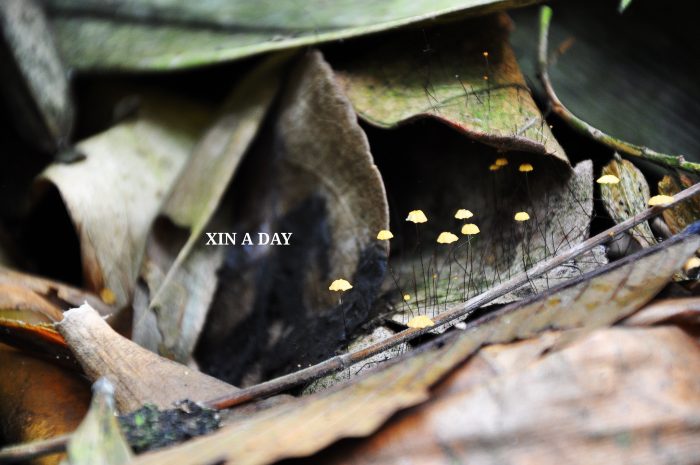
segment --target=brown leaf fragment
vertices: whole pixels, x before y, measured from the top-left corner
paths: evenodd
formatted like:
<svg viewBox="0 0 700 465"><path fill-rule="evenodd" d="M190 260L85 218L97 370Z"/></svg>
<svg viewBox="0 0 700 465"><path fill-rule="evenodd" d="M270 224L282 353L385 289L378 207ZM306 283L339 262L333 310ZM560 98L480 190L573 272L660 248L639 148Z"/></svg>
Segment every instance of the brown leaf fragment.
<svg viewBox="0 0 700 465"><path fill-rule="evenodd" d="M694 297L684 298L666 299L654 302L624 320L623 323L628 326L676 325L696 336L700 335L700 298Z"/></svg>
<svg viewBox="0 0 700 465"><path fill-rule="evenodd" d="M90 401L89 384L85 382L84 378L74 371L59 367L54 362L41 360L21 351L0 344L0 435L7 444L18 444L52 437L71 432L76 428L87 411ZM30 462L34 465L57 465L62 455L51 455Z"/></svg>
<svg viewBox="0 0 700 465"><path fill-rule="evenodd" d="M500 347L498 356L485 359L493 370L482 374L479 384L472 381L473 364L484 359L474 359L439 385L439 390L431 400L396 417L368 440L337 446L311 460L321 463L386 465L398 463L430 465L459 463L485 465L509 463L570 464L608 463L619 464L695 463L700 440L697 418L700 413L700 396L697 389L700 352L696 343L676 327L647 329L614 328L599 330L565 350L540 358L542 343L538 340Z"/></svg>
<svg viewBox="0 0 700 465"><path fill-rule="evenodd" d="M172 408L172 403L184 399L202 401L223 392L230 392L234 387L188 367L161 357L141 347L113 331L92 307L85 303L82 307L65 311L63 320L56 325L88 376L93 381L105 376L115 385L115 397L120 412L125 413L138 408L147 403L151 403L163 409Z"/></svg>
<svg viewBox="0 0 700 465"><path fill-rule="evenodd" d="M602 176L613 175L620 181L616 183L599 183L603 202L606 210L615 223L619 223L647 209L650 196L649 186L643 174L629 161L617 157L602 168ZM647 247L657 242L647 221L634 227L628 234L642 247Z"/></svg>
<svg viewBox="0 0 700 465"><path fill-rule="evenodd" d="M673 234L680 232L687 226L700 218L700 198L695 197L674 207L663 212L663 219ZM696 181L686 174L680 173L674 176L666 175L658 184L659 194L672 196L684 189L696 183Z"/></svg>

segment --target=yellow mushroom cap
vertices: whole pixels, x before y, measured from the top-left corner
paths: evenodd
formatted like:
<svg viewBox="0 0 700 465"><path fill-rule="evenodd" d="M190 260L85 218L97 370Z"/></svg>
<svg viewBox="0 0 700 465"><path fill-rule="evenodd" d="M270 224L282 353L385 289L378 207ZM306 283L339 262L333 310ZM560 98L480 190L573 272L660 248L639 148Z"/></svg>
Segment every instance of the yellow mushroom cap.
<svg viewBox="0 0 700 465"><path fill-rule="evenodd" d="M110 289L108 288L103 288L100 292L100 297L103 302L108 305L114 305L116 302L116 296L114 292Z"/></svg>
<svg viewBox="0 0 700 465"><path fill-rule="evenodd" d="M604 175L598 178L596 182L600 184L616 184L620 182L620 180L617 176L609 174L608 175Z"/></svg>
<svg viewBox="0 0 700 465"><path fill-rule="evenodd" d="M434 326L435 324L432 319L425 315L421 315L413 318L407 322L407 326L411 328L424 328Z"/></svg>
<svg viewBox="0 0 700 465"><path fill-rule="evenodd" d="M457 219L466 219L470 218L474 216L472 212L470 210L464 209L458 209L454 216Z"/></svg>
<svg viewBox="0 0 700 465"><path fill-rule="evenodd" d="M403 296L403 300L405 301L409 301L411 298L410 294L404 294Z"/></svg>
<svg viewBox="0 0 700 465"><path fill-rule="evenodd" d="M686 272L684 273L689 273L694 270L698 268L700 268L700 258L699 258L695 256L687 260L682 269Z"/></svg>
<svg viewBox="0 0 700 465"><path fill-rule="evenodd" d="M500 166L494 163L489 166L489 170L492 171L496 171L500 169Z"/></svg>
<svg viewBox="0 0 700 465"><path fill-rule="evenodd" d="M666 204L670 203L674 201L674 197L673 196L663 195L657 195L652 197L651 197L648 202L649 207L650 206L654 206Z"/></svg>
<svg viewBox="0 0 700 465"><path fill-rule="evenodd" d="M475 235L480 233L480 229L477 225L472 223L469 223L462 226L461 233L464 235Z"/></svg>
<svg viewBox="0 0 700 465"><path fill-rule="evenodd" d="M421 210L414 210L410 212L409 213L405 221L409 221L415 223L423 223L427 222L427 218L423 211Z"/></svg>
<svg viewBox="0 0 700 465"><path fill-rule="evenodd" d="M450 232L441 232L437 239L437 242L443 244L449 244L458 240L458 237L454 234Z"/></svg>
<svg viewBox="0 0 700 465"><path fill-rule="evenodd" d="M388 230L380 230L377 235L377 239L380 240L389 240L393 238L394 237L392 233Z"/></svg>
<svg viewBox="0 0 700 465"><path fill-rule="evenodd" d="M527 221L530 219L530 215L526 212L522 211L524 212L517 212L514 217L515 220L521 222Z"/></svg>
<svg viewBox="0 0 700 465"><path fill-rule="evenodd" d="M352 288L353 287L347 280L343 279L335 279L337 280L333 281L329 287L329 290L339 292L343 292L348 290Z"/></svg>
<svg viewBox="0 0 700 465"><path fill-rule="evenodd" d="M530 172L534 170L532 164L528 163L522 163L524 164L520 164L519 169L520 172Z"/></svg>
<svg viewBox="0 0 700 465"><path fill-rule="evenodd" d="M508 161L507 158L499 158L495 160L495 165L499 166L504 166L508 165Z"/></svg>

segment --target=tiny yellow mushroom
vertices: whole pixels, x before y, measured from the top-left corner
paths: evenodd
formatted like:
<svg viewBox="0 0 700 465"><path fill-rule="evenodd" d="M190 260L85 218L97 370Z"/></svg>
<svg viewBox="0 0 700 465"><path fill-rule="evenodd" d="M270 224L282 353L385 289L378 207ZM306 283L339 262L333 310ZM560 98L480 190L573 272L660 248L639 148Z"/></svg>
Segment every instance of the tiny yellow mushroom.
<svg viewBox="0 0 700 465"><path fill-rule="evenodd" d="M464 209L458 209L454 216L457 219L466 219L470 218L474 216L472 212L470 210Z"/></svg>
<svg viewBox="0 0 700 465"><path fill-rule="evenodd" d="M496 171L500 169L500 166L494 163L489 166L489 170L492 171Z"/></svg>
<svg viewBox="0 0 700 465"><path fill-rule="evenodd" d="M415 223L424 223L428 221L426 216L422 210L414 210L410 212L409 213L407 217L406 220L407 221Z"/></svg>
<svg viewBox="0 0 700 465"><path fill-rule="evenodd" d="M524 164L520 164L519 168L518 168L520 172L526 172L524 173L530 172L534 170L533 165L529 163L522 163Z"/></svg>
<svg viewBox="0 0 700 465"><path fill-rule="evenodd" d="M458 237L454 234L450 232L441 232L437 238L437 242L441 244L449 244L454 242L458 240Z"/></svg>
<svg viewBox="0 0 700 465"><path fill-rule="evenodd" d="M523 212L517 212L514 217L515 221L517 221L522 222L527 221L530 219L530 215L526 212L522 211Z"/></svg>
<svg viewBox="0 0 700 465"><path fill-rule="evenodd" d="M464 235L475 235L480 233L480 229L477 225L472 223L469 223L462 226L461 233Z"/></svg>
<svg viewBox="0 0 700 465"><path fill-rule="evenodd" d="M419 329L434 326L435 324L432 319L425 315L421 315L413 318L407 322L407 326L410 328L415 328Z"/></svg>
<svg viewBox="0 0 700 465"><path fill-rule="evenodd" d="M662 205L670 203L674 201L674 197L673 196L663 195L657 195L652 197L651 197L648 202L648 206L653 206Z"/></svg>
<svg viewBox="0 0 700 465"><path fill-rule="evenodd" d="M495 160L495 165L496 165L500 167L508 165L508 163L509 163L507 158L499 158Z"/></svg>
<svg viewBox="0 0 700 465"><path fill-rule="evenodd" d="M344 292L352 288L353 287L347 280L343 279L337 279L333 281L329 287L329 290L339 292Z"/></svg>
<svg viewBox="0 0 700 465"><path fill-rule="evenodd" d="M100 297L103 302L108 305L114 305L116 302L116 296L112 290L108 288L103 288L100 292Z"/></svg>
<svg viewBox="0 0 700 465"><path fill-rule="evenodd" d="M377 237L378 240L389 240L393 238L394 237L392 233L388 230L382 230L378 232Z"/></svg>
<svg viewBox="0 0 700 465"><path fill-rule="evenodd" d="M608 175L604 175L598 178L596 182L599 184L617 184L621 181L620 180L617 176L609 174Z"/></svg>
<svg viewBox="0 0 700 465"><path fill-rule="evenodd" d="M694 273L694 271L698 270L699 267L700 269L700 258L693 256L695 257L692 257L686 261L683 267L684 272L689 275Z"/></svg>
<svg viewBox="0 0 700 465"><path fill-rule="evenodd" d="M403 296L403 300L407 302L410 301L411 297L410 294L404 294Z"/></svg>

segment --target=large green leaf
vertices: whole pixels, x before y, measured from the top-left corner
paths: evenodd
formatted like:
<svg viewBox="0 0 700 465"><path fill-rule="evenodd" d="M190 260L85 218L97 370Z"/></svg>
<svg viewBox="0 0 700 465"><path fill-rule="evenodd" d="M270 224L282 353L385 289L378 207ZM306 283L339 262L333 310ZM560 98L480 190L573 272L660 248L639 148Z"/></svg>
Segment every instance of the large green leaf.
<svg viewBox="0 0 700 465"><path fill-rule="evenodd" d="M219 0L198 1L176 0L117 0L106 2L99 0L46 0L46 4L53 19L53 25L60 48L69 64L83 70L106 69L170 69L190 67L240 58L264 52L347 38L389 29L451 13L464 12L474 14L535 3L539 0L395 0L388 1L364 0L310 0L303 2L264 0L250 2Z"/></svg>

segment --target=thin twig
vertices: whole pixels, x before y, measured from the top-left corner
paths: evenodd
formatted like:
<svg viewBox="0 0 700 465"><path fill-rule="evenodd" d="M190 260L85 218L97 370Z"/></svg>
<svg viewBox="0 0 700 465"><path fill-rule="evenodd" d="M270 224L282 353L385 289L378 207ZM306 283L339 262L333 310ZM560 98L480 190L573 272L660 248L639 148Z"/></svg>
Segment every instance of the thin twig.
<svg viewBox="0 0 700 465"><path fill-rule="evenodd" d="M23 462L49 454L63 452L70 438L70 434L65 434L59 436L18 445L10 446L0 449L0 463L12 463Z"/></svg>
<svg viewBox="0 0 700 465"><path fill-rule="evenodd" d="M618 235L699 193L700 193L700 182L678 193L670 203L650 208L603 232L586 240L551 258L541 262L530 269L436 316L433 320L436 325L441 325L466 316L480 307L526 284L529 280L542 275L601 244L611 240ZM350 366L391 348L409 341L430 331L432 327L426 328L409 328L361 350L334 357L318 364L265 382L242 390L232 391L230 395L223 396L205 403L210 407L221 409L230 407L279 393Z"/></svg>
<svg viewBox="0 0 700 465"><path fill-rule="evenodd" d="M616 138L592 126L575 115L563 105L555 93L548 72L548 37L552 14L552 8L543 5L540 16L540 31L538 53L538 75L544 88L553 112L572 128L578 132L624 155L644 159L667 167L685 170L694 173L700 173L700 164L687 161L682 155L675 156L661 153L649 148L633 144Z"/></svg>

